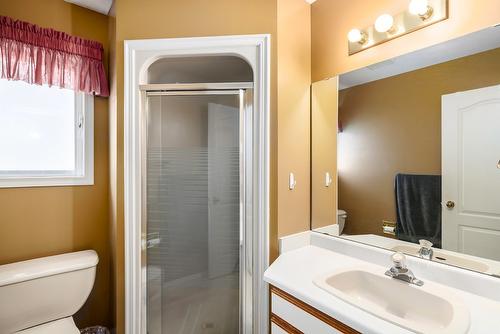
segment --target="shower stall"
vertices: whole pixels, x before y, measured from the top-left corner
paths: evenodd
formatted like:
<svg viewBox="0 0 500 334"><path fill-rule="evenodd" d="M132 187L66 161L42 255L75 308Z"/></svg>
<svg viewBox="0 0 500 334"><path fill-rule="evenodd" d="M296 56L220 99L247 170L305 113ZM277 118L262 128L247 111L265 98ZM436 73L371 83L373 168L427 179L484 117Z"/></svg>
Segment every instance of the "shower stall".
<svg viewBox="0 0 500 334"><path fill-rule="evenodd" d="M252 195L251 179L246 176L245 169L252 164L252 132L249 126L252 120L253 82L221 82L215 83L148 84L141 86L144 109L142 130L143 168L142 196L143 252L146 310L145 308L147 334L228 334L252 332L252 213L245 198Z"/></svg>

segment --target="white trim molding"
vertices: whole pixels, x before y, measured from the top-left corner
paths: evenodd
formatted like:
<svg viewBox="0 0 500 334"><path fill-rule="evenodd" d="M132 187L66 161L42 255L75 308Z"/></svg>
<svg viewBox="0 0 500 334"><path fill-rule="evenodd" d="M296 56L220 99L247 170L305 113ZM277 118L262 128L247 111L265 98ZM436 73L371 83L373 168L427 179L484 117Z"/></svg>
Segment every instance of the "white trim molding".
<svg viewBox="0 0 500 334"><path fill-rule="evenodd" d="M242 58L252 67L254 75L253 89L253 118L252 122L254 167L252 177L252 188L253 246L253 328L254 333L268 333L268 286L263 279L263 275L269 264L269 239L270 141L270 35L251 35L139 40L125 40L124 51L124 169L125 176L124 193L125 237L125 334L145 334L145 319L144 314L146 298L144 291L146 267L142 257L142 239L143 235L142 202L143 173L141 133L142 121L140 112L144 103L140 88L147 83L147 68L158 59L171 56L195 56L230 55Z"/></svg>

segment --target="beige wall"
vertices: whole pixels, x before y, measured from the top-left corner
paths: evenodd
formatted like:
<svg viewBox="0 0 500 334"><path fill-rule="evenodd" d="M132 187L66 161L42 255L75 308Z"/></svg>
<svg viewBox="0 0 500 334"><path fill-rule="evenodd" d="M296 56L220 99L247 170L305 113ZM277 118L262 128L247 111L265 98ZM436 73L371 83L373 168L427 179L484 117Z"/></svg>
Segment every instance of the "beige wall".
<svg viewBox="0 0 500 334"><path fill-rule="evenodd" d="M109 64L110 94L108 104L108 128L109 134L108 138L109 152L109 194L108 198L109 214L110 251L111 257L110 261L111 271L110 275L111 279L111 289L110 293L111 305L111 323L113 328L116 328L118 313L119 309L116 302L119 295L120 295L116 268L118 267L117 256L119 248L124 246L122 240L117 238L118 229L116 216L118 212L117 207L118 173L120 172L117 168L117 153L118 155L117 147L118 135L117 137L118 128L116 127L118 118L117 105L117 80L116 57L116 30L115 1L108 15Z"/></svg>
<svg viewBox="0 0 500 334"><path fill-rule="evenodd" d="M62 253L87 249L97 250L100 259L95 286L87 304L76 316L78 326L97 324L110 325L109 307L110 261L108 210L108 117L107 113L108 99L96 97L94 114L95 148L95 186L0 189L0 264ZM103 42L106 58L108 51L108 24L107 17L58 0L15 0L0 0L0 14L69 33L77 36Z"/></svg>
<svg viewBox="0 0 500 334"><path fill-rule="evenodd" d="M437 65L340 91L339 116L344 130L339 136L339 147L342 153L339 157L339 208L347 210L348 218L345 230L346 234L362 234L371 233L381 235L382 220L395 221L394 177L396 173L429 174L441 174L441 95L500 84L500 48L490 51Z"/></svg>
<svg viewBox="0 0 500 334"><path fill-rule="evenodd" d="M310 6L304 0L278 0L278 97L278 122L277 126L278 156L277 162L278 166L278 237L304 231L309 229L310 213L310 91L311 75L310 38ZM297 181L297 187L292 191L288 189L288 175L292 171Z"/></svg>
<svg viewBox="0 0 500 334"><path fill-rule="evenodd" d="M351 56L347 52L347 32L354 27L362 28L371 25L379 15L384 13L395 14L405 9L409 2L408 0L353 0L347 1L325 0L318 0L312 6L312 80L316 81L400 55L470 33L495 24L500 23L500 0L449 0L450 18L444 21Z"/></svg>

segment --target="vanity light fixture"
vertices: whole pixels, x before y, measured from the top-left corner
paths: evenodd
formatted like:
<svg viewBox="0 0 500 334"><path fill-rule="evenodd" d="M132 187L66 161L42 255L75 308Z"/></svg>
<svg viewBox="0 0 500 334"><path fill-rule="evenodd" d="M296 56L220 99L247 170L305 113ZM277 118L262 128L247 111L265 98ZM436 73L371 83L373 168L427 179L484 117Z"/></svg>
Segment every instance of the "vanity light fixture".
<svg viewBox="0 0 500 334"><path fill-rule="evenodd" d="M352 43L358 43L362 45L366 43L368 37L366 33L365 32L355 28L348 32L348 40Z"/></svg>
<svg viewBox="0 0 500 334"><path fill-rule="evenodd" d="M409 6L409 13L414 14L412 15L417 15L424 21L428 19L433 15L434 9L429 5L429 1L427 0L411 0Z"/></svg>
<svg viewBox="0 0 500 334"><path fill-rule="evenodd" d="M394 27L394 17L388 14L382 14L384 15L380 15L376 20L374 26L376 31L380 33L390 33L394 32L395 28Z"/></svg>
<svg viewBox="0 0 500 334"><path fill-rule="evenodd" d="M397 14L387 13L380 15L371 26L352 29L347 33L348 45L348 54L351 55L381 44L396 38L426 27L444 20L448 19L449 8L448 7L449 0L408 0L408 6L406 10Z"/></svg>

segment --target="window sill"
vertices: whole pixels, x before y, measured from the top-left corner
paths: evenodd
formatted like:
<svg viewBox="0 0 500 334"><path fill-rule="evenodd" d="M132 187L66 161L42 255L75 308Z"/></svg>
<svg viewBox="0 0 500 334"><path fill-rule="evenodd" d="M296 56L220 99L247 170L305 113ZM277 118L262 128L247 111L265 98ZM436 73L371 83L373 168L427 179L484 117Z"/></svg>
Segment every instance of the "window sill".
<svg viewBox="0 0 500 334"><path fill-rule="evenodd" d="M73 186L77 186L94 185L94 179L93 175L88 175L84 177L70 176L60 176L38 177L22 177L4 178L0 178L0 188L19 188L42 187L50 187Z"/></svg>

